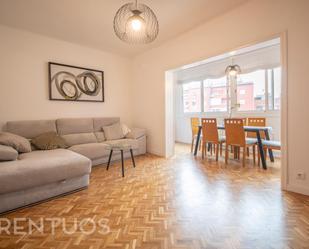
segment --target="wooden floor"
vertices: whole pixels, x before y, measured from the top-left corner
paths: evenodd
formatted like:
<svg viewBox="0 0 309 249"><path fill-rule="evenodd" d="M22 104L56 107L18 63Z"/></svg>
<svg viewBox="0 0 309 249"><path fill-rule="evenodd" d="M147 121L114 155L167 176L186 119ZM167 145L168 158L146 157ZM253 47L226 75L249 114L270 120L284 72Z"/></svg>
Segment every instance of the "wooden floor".
<svg viewBox="0 0 309 249"><path fill-rule="evenodd" d="M177 156L167 160L151 155L136 157L137 168L133 168L130 160L126 161L126 176L122 179L119 163L113 164L108 172L102 167L95 167L92 172L90 185L88 189L35 206L6 215L0 218L29 218L37 221L41 218L64 218L68 220L90 218L97 220L101 218L106 218L111 231L106 235L102 235L98 232L88 235L77 232L71 235L64 234L61 229L57 229L54 236L49 233L49 229L42 234L38 232L26 236L0 234L0 248L46 249L50 248L69 249L124 248L153 249L158 248L185 249L189 248L218 249L258 249L271 248L282 249L291 248L295 249L309 248L309 197L280 191L280 170L278 163L273 165L269 163L270 168L266 171L250 165L246 168L242 168L238 162L231 160L231 164L226 169L223 160L217 163L213 160L202 161L199 156L196 160L189 152L190 148L184 145L177 145Z"/></svg>

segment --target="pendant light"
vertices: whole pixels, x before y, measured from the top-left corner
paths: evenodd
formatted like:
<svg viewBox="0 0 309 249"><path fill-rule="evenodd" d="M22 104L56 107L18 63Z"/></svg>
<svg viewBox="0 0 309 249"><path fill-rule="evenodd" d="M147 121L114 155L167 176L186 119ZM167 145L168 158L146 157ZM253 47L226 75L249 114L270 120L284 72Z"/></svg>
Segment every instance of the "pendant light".
<svg viewBox="0 0 309 249"><path fill-rule="evenodd" d="M231 65L228 66L225 71L226 75L231 77L235 77L239 74L241 73L241 69L239 65L233 63L233 59L232 57L232 61Z"/></svg>
<svg viewBox="0 0 309 249"><path fill-rule="evenodd" d="M147 6L145 4L137 3L137 0L133 3L128 3L122 6L117 12L114 18L114 31L118 38L125 42L130 43L136 44L149 43L155 40L158 34L159 30L159 25L156 16L152 10Z"/></svg>

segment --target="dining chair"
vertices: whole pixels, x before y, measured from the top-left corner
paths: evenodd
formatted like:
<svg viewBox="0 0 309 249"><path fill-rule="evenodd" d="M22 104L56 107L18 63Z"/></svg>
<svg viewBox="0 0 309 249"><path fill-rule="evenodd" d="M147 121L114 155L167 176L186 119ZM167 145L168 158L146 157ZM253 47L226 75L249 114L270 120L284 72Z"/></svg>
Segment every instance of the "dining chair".
<svg viewBox="0 0 309 249"><path fill-rule="evenodd" d="M234 155L234 159L240 159L239 151L239 147L235 146L231 146L231 151ZM243 120L243 126L246 126L247 124L247 118L245 117L240 117L238 118ZM246 133L245 131L245 135L246 137ZM249 157L249 154L248 155Z"/></svg>
<svg viewBox="0 0 309 249"><path fill-rule="evenodd" d="M202 118L202 135L203 133L202 142L202 158L204 159L205 154L207 157L207 145L210 144L214 147L216 155L216 161L218 161L219 150L220 151L220 155L222 155L222 145L225 141L225 137L220 137L218 131L217 122L216 118ZM211 150L212 152L212 147Z"/></svg>
<svg viewBox="0 0 309 249"><path fill-rule="evenodd" d="M198 132L200 123L200 119L197 117L191 117L191 125L192 137L191 148L191 152L192 154L195 143L197 139ZM200 142L201 140L203 138L200 138Z"/></svg>
<svg viewBox="0 0 309 249"><path fill-rule="evenodd" d="M250 126L256 126L265 127L266 125L266 118L262 117L248 117L247 120L247 125ZM247 132L247 138L252 139L256 141L257 141L256 132ZM265 134L264 132L260 132L261 139L265 139ZM249 156L250 151L247 148L247 155ZM259 153L258 155L258 160L259 158Z"/></svg>
<svg viewBox="0 0 309 249"><path fill-rule="evenodd" d="M225 132L226 136L225 157L225 161L226 165L228 162L229 153L228 146L232 146L244 149L243 150L243 158L242 164L245 168L247 153L246 154L247 148L257 145L255 141L250 139L246 139L244 128L243 121L242 119L232 118L230 119L225 119ZM255 165L255 149L253 149L253 161Z"/></svg>
<svg viewBox="0 0 309 249"><path fill-rule="evenodd" d="M260 117L249 117L247 120L247 126L256 126L265 127L266 125L266 118ZM247 132L247 137L250 138L256 138L256 133L254 132ZM261 139L265 139L265 133L261 133L261 135L260 133Z"/></svg>
<svg viewBox="0 0 309 249"><path fill-rule="evenodd" d="M262 142L264 151L265 159L267 158L267 150L271 149L272 150L281 150L281 143L280 141L268 140L263 140ZM258 164L260 167L260 154L258 150Z"/></svg>

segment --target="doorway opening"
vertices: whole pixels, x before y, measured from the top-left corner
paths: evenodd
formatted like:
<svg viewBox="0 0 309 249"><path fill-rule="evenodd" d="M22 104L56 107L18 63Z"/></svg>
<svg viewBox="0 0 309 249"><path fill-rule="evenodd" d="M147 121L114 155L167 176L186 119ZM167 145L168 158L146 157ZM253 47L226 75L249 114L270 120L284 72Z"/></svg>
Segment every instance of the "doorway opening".
<svg viewBox="0 0 309 249"><path fill-rule="evenodd" d="M219 126L224 126L224 119L229 118L240 118L244 120L244 125L249 126L253 124L247 121L257 119L265 119L265 125L268 129L269 140L281 147L272 147L271 153L267 153L266 161L267 167L278 167L282 169L281 176L283 189L286 183L287 162L286 153L287 144L286 113L286 79L285 44L284 35L220 54L204 60L181 66L172 70L166 71L166 156L174 156L176 143L191 145L194 136L192 127L191 118L215 118ZM232 77L226 69L235 65L239 66L239 70ZM202 153L198 149L197 156ZM267 140L263 134L262 139ZM190 146L187 147L190 153Z"/></svg>

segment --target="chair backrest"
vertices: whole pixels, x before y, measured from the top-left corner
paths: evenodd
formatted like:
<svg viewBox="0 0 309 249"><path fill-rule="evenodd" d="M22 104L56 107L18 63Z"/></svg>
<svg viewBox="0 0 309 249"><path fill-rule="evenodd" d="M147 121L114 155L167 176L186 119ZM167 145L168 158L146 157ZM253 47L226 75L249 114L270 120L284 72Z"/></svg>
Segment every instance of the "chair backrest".
<svg viewBox="0 0 309 249"><path fill-rule="evenodd" d="M244 147L246 143L245 137L245 133L243 125L243 119L239 118L240 119L234 118L230 119L225 119L225 128L226 140L226 144L231 145L238 145L242 147Z"/></svg>
<svg viewBox="0 0 309 249"><path fill-rule="evenodd" d="M253 118L248 118L248 122L247 125L250 126L254 126L265 127L266 125L266 118L258 117L251 117ZM256 132L247 132L247 137L254 138L256 138ZM261 138L264 139L265 139L265 135L264 132L260 132Z"/></svg>
<svg viewBox="0 0 309 249"><path fill-rule="evenodd" d="M200 124L199 118L197 117L191 117L191 124L192 136L194 136L198 134L198 128Z"/></svg>
<svg viewBox="0 0 309 249"><path fill-rule="evenodd" d="M235 117L235 119L242 119L243 121L243 126L247 126L247 118L245 117Z"/></svg>
<svg viewBox="0 0 309 249"><path fill-rule="evenodd" d="M216 118L202 118L202 126L203 142L211 142L218 143L219 141L218 130L217 126L217 122Z"/></svg>

